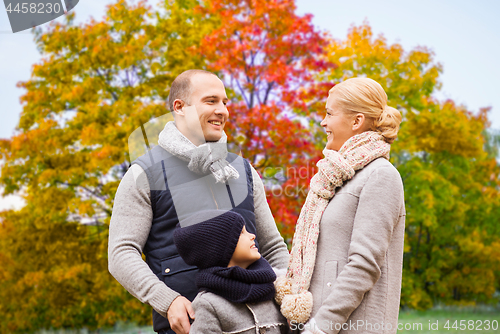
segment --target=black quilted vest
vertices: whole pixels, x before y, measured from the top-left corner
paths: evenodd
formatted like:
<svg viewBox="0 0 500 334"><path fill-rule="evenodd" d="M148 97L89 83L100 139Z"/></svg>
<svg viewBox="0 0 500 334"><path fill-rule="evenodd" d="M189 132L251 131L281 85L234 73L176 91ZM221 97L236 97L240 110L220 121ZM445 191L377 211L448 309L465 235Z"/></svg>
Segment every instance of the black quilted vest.
<svg viewBox="0 0 500 334"><path fill-rule="evenodd" d="M169 287L192 301L198 293L195 282L197 268L186 264L178 254L173 239L173 232L179 221L195 212L208 209L231 210L238 212L245 218L246 228L250 233L256 234L253 194L253 179L249 162L241 157L233 153L229 153L226 159L239 172L240 178L230 180L225 184L217 183L212 175L201 175L191 172L187 167L187 162L180 160L159 146L156 146L137 159L133 163L140 165L146 173L149 183L153 217L152 226L144 250L146 261L154 274ZM153 327L156 332L170 328L168 320L153 310Z"/></svg>

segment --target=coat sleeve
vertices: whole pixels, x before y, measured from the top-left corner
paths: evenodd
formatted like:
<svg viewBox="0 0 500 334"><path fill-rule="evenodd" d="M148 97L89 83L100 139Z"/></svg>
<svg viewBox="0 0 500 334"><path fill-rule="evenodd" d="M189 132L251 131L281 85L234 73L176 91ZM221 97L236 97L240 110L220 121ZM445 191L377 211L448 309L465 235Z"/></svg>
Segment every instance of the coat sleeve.
<svg viewBox="0 0 500 334"><path fill-rule="evenodd" d="M195 313L195 319L191 326L189 333L192 334L222 334L222 327L218 316L216 311L210 302L198 294L198 297L194 300L192 305Z"/></svg>
<svg viewBox="0 0 500 334"><path fill-rule="evenodd" d="M272 267L279 269L287 268L288 264L289 254L287 247L277 228L275 221L268 204L263 183L259 175L255 169L251 166L252 170L254 198L254 207L256 226L257 236L256 236L262 256L270 263Z"/></svg>
<svg viewBox="0 0 500 334"><path fill-rule="evenodd" d="M142 258L142 252L151 228L153 215L151 206L149 184L145 173L139 165L134 164L125 174L116 192L109 230L108 257L108 268L110 272L121 285L134 296L142 302L150 305L160 314L165 317L170 304L179 294L165 285L151 270Z"/></svg>
<svg viewBox="0 0 500 334"><path fill-rule="evenodd" d="M383 166L374 170L368 178L360 193L348 254L348 261L338 276L333 286L330 294L324 301L314 318L320 329L324 330L328 333L339 333L335 328L336 323L344 324L353 311L359 306L367 292L375 285L381 274L381 268L384 264L394 229L399 220L399 216L404 200L402 181L398 172L393 166Z"/></svg>

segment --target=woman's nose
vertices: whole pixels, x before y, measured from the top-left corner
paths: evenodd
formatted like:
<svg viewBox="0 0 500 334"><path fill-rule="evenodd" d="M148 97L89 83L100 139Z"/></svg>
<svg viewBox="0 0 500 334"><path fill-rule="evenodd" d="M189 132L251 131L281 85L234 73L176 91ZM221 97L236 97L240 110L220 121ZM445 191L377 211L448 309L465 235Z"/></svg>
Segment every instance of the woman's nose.
<svg viewBox="0 0 500 334"><path fill-rule="evenodd" d="M325 118L321 121L320 125L323 127L327 126L326 125L326 118Z"/></svg>

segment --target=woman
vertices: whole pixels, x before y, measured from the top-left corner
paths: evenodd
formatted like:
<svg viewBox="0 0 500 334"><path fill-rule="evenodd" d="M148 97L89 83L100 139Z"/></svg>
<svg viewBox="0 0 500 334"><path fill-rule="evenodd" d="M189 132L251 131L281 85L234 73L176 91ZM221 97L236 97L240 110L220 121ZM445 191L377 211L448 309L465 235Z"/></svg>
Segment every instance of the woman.
<svg viewBox="0 0 500 334"><path fill-rule="evenodd" d="M281 311L290 322L292 329L300 329L307 333L396 333L401 287L405 213L403 185L399 174L389 161L390 144L396 139L402 117L399 111L387 105L387 96L380 84L368 78L352 78L334 86L330 91L326 106L326 115L321 124L326 130L328 140L323 159L318 162L319 172L311 179L310 190L297 223L287 275L276 280L277 302L281 304Z"/></svg>

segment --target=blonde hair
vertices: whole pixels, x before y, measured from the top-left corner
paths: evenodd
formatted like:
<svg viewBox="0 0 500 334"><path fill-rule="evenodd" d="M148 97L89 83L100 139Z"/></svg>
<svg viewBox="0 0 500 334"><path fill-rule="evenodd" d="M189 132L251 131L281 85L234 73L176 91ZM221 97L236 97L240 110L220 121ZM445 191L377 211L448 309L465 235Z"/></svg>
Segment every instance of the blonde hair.
<svg viewBox="0 0 500 334"><path fill-rule="evenodd" d="M336 85L330 89L329 93L335 100L336 105L344 112L351 115L362 113L369 122L369 130L380 133L389 144L392 144L397 137L402 117L401 113L396 109L387 105L387 95L381 85L377 82L368 78L352 78Z"/></svg>

